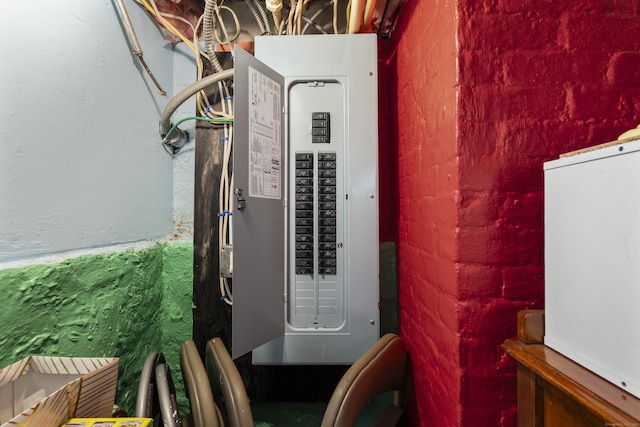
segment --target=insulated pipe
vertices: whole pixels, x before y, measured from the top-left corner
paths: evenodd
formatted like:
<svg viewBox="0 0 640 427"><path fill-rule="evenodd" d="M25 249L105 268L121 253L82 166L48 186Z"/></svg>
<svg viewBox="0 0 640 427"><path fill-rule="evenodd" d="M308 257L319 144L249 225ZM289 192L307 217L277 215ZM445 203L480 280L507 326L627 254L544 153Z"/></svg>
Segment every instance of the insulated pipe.
<svg viewBox="0 0 640 427"><path fill-rule="evenodd" d="M226 69L198 80L183 89L170 99L163 111L159 124L159 133L163 139L172 126L170 120L172 115L179 106L196 93L210 85L219 81L233 78L234 73L234 69ZM170 144L176 141L187 138L187 133L179 129L172 133L171 140L166 142Z"/></svg>

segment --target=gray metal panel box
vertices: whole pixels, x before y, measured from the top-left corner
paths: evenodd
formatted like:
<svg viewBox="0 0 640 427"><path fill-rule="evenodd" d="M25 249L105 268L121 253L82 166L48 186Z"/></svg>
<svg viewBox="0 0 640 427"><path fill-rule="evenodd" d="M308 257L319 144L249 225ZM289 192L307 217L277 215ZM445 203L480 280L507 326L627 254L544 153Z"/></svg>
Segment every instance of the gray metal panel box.
<svg viewBox="0 0 640 427"><path fill-rule="evenodd" d="M256 58L284 76L285 139L284 146L284 244L280 247L285 256L284 279L279 285L285 301L280 307L285 319L282 336L253 351L253 362L257 364L351 364L379 338L378 184L377 89L377 38L372 34L352 35L274 36L256 38ZM235 295L240 284L234 276L234 312L240 303ZM233 333L257 333L261 327L254 325L253 331L237 331L235 315ZM234 275L238 275L238 267L234 267Z"/></svg>

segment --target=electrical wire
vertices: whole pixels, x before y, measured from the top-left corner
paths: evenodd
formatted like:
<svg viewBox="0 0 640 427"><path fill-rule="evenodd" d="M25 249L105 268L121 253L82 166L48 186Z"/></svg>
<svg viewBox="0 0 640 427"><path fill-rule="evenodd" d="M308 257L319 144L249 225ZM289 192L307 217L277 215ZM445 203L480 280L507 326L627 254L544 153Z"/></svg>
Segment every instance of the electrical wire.
<svg viewBox="0 0 640 427"><path fill-rule="evenodd" d="M186 87L179 92L171 99L170 99L162 113L160 121L160 135L164 138L167 132L171 127L170 120L171 116L179 106L196 93L212 84L222 80L233 78L233 69L227 69L200 79Z"/></svg>
<svg viewBox="0 0 640 427"><path fill-rule="evenodd" d="M312 25L320 33L326 34L329 32L320 24L317 21L322 12L333 5L333 15L331 24L334 35L340 32L338 27L339 9L339 0L325 1L314 13L310 18L304 15L304 11L307 10L307 6L312 0L291 0L290 3L284 6L288 8L288 11L282 12L283 6L278 11L278 16L284 15L285 17L276 22L276 34L281 35L295 35L306 34ZM274 21L276 20L276 15L273 11ZM305 26L301 27L304 20Z"/></svg>
<svg viewBox="0 0 640 427"><path fill-rule="evenodd" d="M219 249L221 255L225 247L233 247L233 243L231 234L233 217L232 216L233 179L232 174L232 168L230 167L233 141L233 129L232 122L227 122L224 126L223 136L222 140L223 144L223 155L222 168L219 189L219 207L220 211L218 228L219 234ZM233 102L228 87L219 80L218 87L221 97L221 111L223 115L231 115L233 111ZM221 298L227 305L233 305L233 298L228 279L221 276L219 280L219 285L221 294ZM230 215L226 215L227 211ZM230 262L232 265L232 258Z"/></svg>
<svg viewBox="0 0 640 427"><path fill-rule="evenodd" d="M366 0L365 8L364 9L364 13L363 30L366 32L370 32L372 28L373 13L374 13L377 0Z"/></svg>
<svg viewBox="0 0 640 427"><path fill-rule="evenodd" d="M223 5L216 0L205 0L205 11L199 19L195 26L185 19L178 16L159 11L154 0L136 0L155 17L166 30L181 39L195 55L198 69L198 80L182 90L170 100L162 114L160 122L160 133L163 138L165 149L171 145L169 139L184 138L185 131L180 131L179 126L187 120L203 121L219 127L222 131L219 143L222 144L222 166L218 199L219 213L219 253L229 247L233 248L233 171L231 165L233 146L233 100L230 94L230 86L224 81L233 77L233 70L224 70L218 60L216 53L215 44L226 46L232 51L232 44L240 35L241 27L238 17L232 8ZM276 23L276 13L270 9L274 17L275 29L276 34L305 34L311 26L326 34L324 27L316 22L327 8L333 6L333 32L338 34L338 0L324 2L308 19L304 13L310 0L291 0L287 18ZM370 14L376 0L349 0L354 2L353 8L347 18L347 29L351 29L354 19L361 19L357 32L370 22ZM196 104L199 116L186 117L171 125L170 118L176 108L195 94ZM263 34L270 33L270 22L264 10L258 6L256 0L245 0ZM220 300L229 305L233 305L233 298L230 278L219 277ZM175 19L188 24L193 31L193 37L190 41L166 19ZM236 30L230 33L222 16L223 11L231 14ZM207 58L214 71L212 75L204 77L204 65L203 58ZM213 100L220 108L215 109L209 99L211 90L220 97ZM206 51L200 51L200 37L204 37ZM212 85L217 88L209 90Z"/></svg>
<svg viewBox="0 0 640 427"><path fill-rule="evenodd" d="M224 45L231 47L233 41L239 36L240 32L240 25L239 20L235 12L230 8L226 6L219 6L215 9L216 17L217 17L216 24L214 27L214 35L216 40L219 44ZM236 27L236 32L233 37L230 37L227 29L223 19L222 18L221 10L228 10L231 14L234 19L234 23ZM225 40L221 40L218 35L216 29L218 24L224 36Z"/></svg>
<svg viewBox="0 0 640 427"><path fill-rule="evenodd" d="M219 193L219 204L221 215L219 221L219 251L228 246L232 246L232 218L231 214L233 195L233 175L231 166L233 131L233 104L228 85L223 81L233 77L233 69L224 70L218 60L213 42L213 34L217 43L231 47L231 43L240 35L241 27L239 20L233 9L220 5L214 0L207 0L204 13L200 16L195 26L182 17L167 13L160 12L154 0L135 0L159 21L160 25L183 41L195 55L198 75L196 81L183 89L170 99L162 113L159 125L159 131L163 141L163 148L173 156L177 147L182 147L189 135L178 127L187 120L203 121L223 128L223 168L221 174ZM171 117L177 108L194 94L196 95L196 105L201 116L185 117L171 125ZM221 277L219 283L222 301L230 305L234 304L229 279ZM221 111L214 110L204 89L217 83L217 92L220 97ZM177 19L189 25L193 32L193 39L189 40L166 19ZM256 8L258 22L264 33L269 33L269 22L265 12ZM235 27L235 33L230 36L221 14L222 9L231 14ZM203 77L204 69L203 58L207 58L214 69L214 74ZM199 33L201 29L205 35L206 54L200 50ZM218 35L218 28L223 35Z"/></svg>
<svg viewBox="0 0 640 427"><path fill-rule="evenodd" d="M309 18L303 17L303 18L307 23L303 29L301 34L306 34L308 29L312 24L317 29L326 35L324 28L315 22L317 18L321 15L323 11L329 7L334 5L334 3L337 3L337 0L332 1L325 4L321 7Z"/></svg>
<svg viewBox="0 0 640 427"><path fill-rule="evenodd" d="M213 124L224 124L233 123L233 118L223 119L213 119L205 117L191 116L193 117L186 117L181 119L172 126L167 133L163 139L168 140L172 134L178 127L179 125L188 120L203 121Z"/></svg>
<svg viewBox="0 0 640 427"><path fill-rule="evenodd" d="M276 34L280 34L281 28L281 13L283 6L282 0L265 0L266 7L271 13L273 17L274 23L274 30Z"/></svg>
<svg viewBox="0 0 640 427"><path fill-rule="evenodd" d="M259 0L253 0L253 1L263 20L265 24L265 30L266 28L265 34L271 34L270 22L268 18L266 13L265 8L262 7L258 1Z"/></svg>
<svg viewBox="0 0 640 427"><path fill-rule="evenodd" d="M302 30L303 12L305 7L308 3L311 0L303 0L305 1L300 0L296 9L296 24L295 22L296 30L296 35L300 35Z"/></svg>
<svg viewBox="0 0 640 427"><path fill-rule="evenodd" d="M162 15L157 8L154 1L150 0L151 4L145 0L139 0L139 3L143 5L152 15L158 19L165 29L179 38L188 46L191 51L195 54L195 49L191 42L178 30L171 23L164 19Z"/></svg>
<svg viewBox="0 0 640 427"><path fill-rule="evenodd" d="M219 6L219 10L227 10L231 15L234 21L235 28L235 32L233 36L229 36L228 31L226 25L222 19L221 13L217 13L218 22L220 23L220 27L226 40L227 41L220 40L219 36L217 31L214 31L214 35L218 43L224 45L229 45L239 37L241 29L241 27L238 16L230 7L222 5L223 6Z"/></svg>
<svg viewBox="0 0 640 427"><path fill-rule="evenodd" d="M287 30L286 34L291 35L295 34L294 33L294 25L296 9L298 5L298 4L297 0L291 0L291 6L287 20Z"/></svg>
<svg viewBox="0 0 640 427"><path fill-rule="evenodd" d="M214 7L217 6L215 0L207 0L205 4L204 14L203 33L207 55L210 62L215 72L219 72L223 69L217 58L215 53L213 41L213 34Z"/></svg>
<svg viewBox="0 0 640 427"><path fill-rule="evenodd" d="M348 21L347 32L349 34L357 33L361 30L363 21L365 5L365 0L351 0L350 17Z"/></svg>
<svg viewBox="0 0 640 427"><path fill-rule="evenodd" d="M215 53L213 41L216 25L218 22L226 40L223 42L219 40L216 32L215 37L218 43L231 46L232 40L229 36L225 25L220 13L221 7L228 9L232 13L238 34L240 31L240 24L236 14L231 8L227 8L226 6L219 6L215 0L206 0L205 4L204 17L203 33L205 40L205 44L210 61L215 71L218 72L222 70L222 67L217 58Z"/></svg>
<svg viewBox="0 0 640 427"><path fill-rule="evenodd" d="M199 80L203 77L204 69L203 57L208 60L208 58L206 54L200 51L200 45L198 35L202 25L204 14L202 14L198 20L194 29L193 39L193 43L196 50L197 72L197 80ZM208 116L205 112L205 108L209 103L205 92L203 88L196 95L196 106L200 115L204 117L204 116Z"/></svg>
<svg viewBox="0 0 640 427"><path fill-rule="evenodd" d="M261 34L267 34L268 32L264 22L260 13L256 8L256 7L255 3L251 0L245 0L245 3L248 7L251 13L258 24L259 27L261 31Z"/></svg>

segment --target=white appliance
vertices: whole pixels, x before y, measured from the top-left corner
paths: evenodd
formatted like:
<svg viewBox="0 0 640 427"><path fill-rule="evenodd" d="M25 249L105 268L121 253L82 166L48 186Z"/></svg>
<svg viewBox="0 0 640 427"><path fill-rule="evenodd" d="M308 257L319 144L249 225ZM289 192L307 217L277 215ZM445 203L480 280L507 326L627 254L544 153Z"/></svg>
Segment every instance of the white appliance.
<svg viewBox="0 0 640 427"><path fill-rule="evenodd" d="M545 240L545 344L634 395L640 398L640 287L640 139L550 161L544 164Z"/></svg>

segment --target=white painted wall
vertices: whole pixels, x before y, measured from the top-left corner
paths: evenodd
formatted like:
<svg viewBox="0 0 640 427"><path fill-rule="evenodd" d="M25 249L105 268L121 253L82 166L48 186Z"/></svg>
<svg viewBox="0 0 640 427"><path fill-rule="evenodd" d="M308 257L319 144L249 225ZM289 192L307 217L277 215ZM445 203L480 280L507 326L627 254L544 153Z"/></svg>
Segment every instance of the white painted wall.
<svg viewBox="0 0 640 427"><path fill-rule="evenodd" d="M189 141L174 158L173 167L173 209L175 232L181 239L188 239L193 237L195 169L195 121L186 121L181 124L180 128L189 132ZM193 82L196 78L196 65L193 53L181 42L175 48L173 68L174 72L173 91L177 93ZM186 117L193 117L196 113L195 96L183 104L172 114L172 123Z"/></svg>
<svg viewBox="0 0 640 427"><path fill-rule="evenodd" d="M162 97L130 51L111 0L32 0L27 2L12 2L3 6L4 23L0 28L0 51L3 57L0 75L0 263L72 250L163 238L173 233L173 216L192 215L192 188L176 189L180 204L174 212L173 161L161 146L158 131L159 116L168 98ZM147 62L170 95L174 86L193 80L195 74L184 61L179 68L187 74L183 77L175 77L173 71L174 54L171 47L164 47L162 33L131 0L125 0ZM192 162L184 155L183 176L192 175Z"/></svg>

